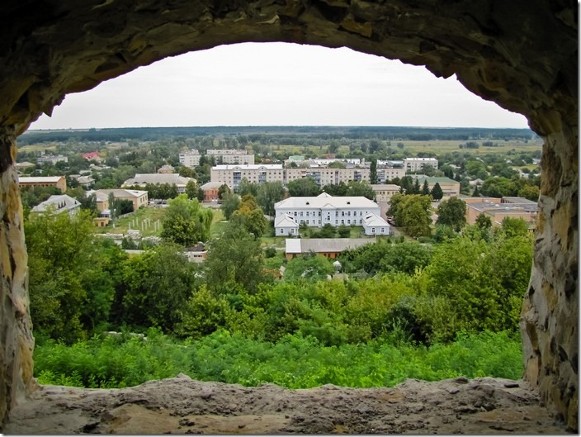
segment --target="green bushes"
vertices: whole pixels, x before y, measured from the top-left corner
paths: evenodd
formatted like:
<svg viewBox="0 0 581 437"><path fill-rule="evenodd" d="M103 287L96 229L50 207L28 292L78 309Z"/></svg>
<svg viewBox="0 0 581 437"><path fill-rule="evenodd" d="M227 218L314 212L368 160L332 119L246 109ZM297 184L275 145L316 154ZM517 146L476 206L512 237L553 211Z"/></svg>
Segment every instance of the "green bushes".
<svg viewBox="0 0 581 437"><path fill-rule="evenodd" d="M352 387L391 387L408 378L416 378L430 381L460 376L473 377L489 376L518 379L523 372L520 339L505 332L498 333L462 334L452 344L436 344L428 348L402 344L397 347L383 341L372 341L366 344L346 344L339 346L324 346L314 338L288 334L275 343L253 340L242 335L219 331L195 341L177 342L150 329L146 340L128 335L99 337L77 343L70 347L51 342L38 346L35 352L35 368L40 383L96 387L121 387L137 385L148 380L173 377L182 372L197 380L218 381L254 386L266 383L273 383L290 388L307 388L328 384Z"/></svg>

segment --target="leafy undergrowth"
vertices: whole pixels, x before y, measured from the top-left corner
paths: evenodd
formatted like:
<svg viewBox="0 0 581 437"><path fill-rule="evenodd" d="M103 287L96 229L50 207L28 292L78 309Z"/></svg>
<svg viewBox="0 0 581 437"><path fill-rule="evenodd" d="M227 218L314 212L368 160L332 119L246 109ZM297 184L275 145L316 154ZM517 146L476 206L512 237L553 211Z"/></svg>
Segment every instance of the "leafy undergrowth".
<svg viewBox="0 0 581 437"><path fill-rule="evenodd" d="M366 344L322 347L315 338L288 335L276 343L263 342L220 331L196 341L179 342L150 329L146 340L130 335L97 337L68 346L50 341L38 346L35 351L35 370L39 383L98 388L118 388L137 385L149 380L173 377L182 372L197 380L237 383L247 386L255 386L265 383L272 383L289 388L309 388L327 384L349 387L391 387L409 378L432 381L462 376L470 378L487 376L519 379L523 370L520 339L505 333L460 334L454 343L433 345L429 348L385 341L374 340Z"/></svg>

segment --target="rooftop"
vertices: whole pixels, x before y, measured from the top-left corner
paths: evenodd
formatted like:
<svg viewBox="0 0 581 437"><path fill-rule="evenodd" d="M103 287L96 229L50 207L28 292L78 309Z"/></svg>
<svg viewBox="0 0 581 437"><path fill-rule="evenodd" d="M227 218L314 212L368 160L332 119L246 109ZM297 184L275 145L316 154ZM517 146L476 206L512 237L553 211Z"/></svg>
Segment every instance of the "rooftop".
<svg viewBox="0 0 581 437"><path fill-rule="evenodd" d="M342 252L349 249L352 249L376 242L375 238L344 239L338 238L313 238L309 239L286 239L285 243L286 246L285 253L306 253L313 252L317 253L332 252Z"/></svg>
<svg viewBox="0 0 581 437"><path fill-rule="evenodd" d="M270 170L283 170L283 164L219 164L211 168L214 170L255 170L259 169Z"/></svg>
<svg viewBox="0 0 581 437"><path fill-rule="evenodd" d="M275 209L279 209L312 208L316 209L327 208L375 208L379 207L376 203L362 196L336 196L334 197L324 192L315 197L290 197L275 204Z"/></svg>

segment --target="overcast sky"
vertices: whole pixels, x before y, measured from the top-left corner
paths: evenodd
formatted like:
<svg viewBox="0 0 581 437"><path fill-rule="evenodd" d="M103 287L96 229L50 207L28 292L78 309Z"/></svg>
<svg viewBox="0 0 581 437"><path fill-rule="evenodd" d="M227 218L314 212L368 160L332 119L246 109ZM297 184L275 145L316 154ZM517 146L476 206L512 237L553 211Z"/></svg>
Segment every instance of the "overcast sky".
<svg viewBox="0 0 581 437"><path fill-rule="evenodd" d="M499 127L524 128L528 126L524 116L509 112L468 92L454 77L446 79L436 78L427 69L360 53L345 48L335 49L279 43L246 43L215 48L166 59L104 83L87 92L68 95L62 104L54 109L52 117L42 116L30 129L47 129L166 126L275 125L361 125L459 127Z"/></svg>

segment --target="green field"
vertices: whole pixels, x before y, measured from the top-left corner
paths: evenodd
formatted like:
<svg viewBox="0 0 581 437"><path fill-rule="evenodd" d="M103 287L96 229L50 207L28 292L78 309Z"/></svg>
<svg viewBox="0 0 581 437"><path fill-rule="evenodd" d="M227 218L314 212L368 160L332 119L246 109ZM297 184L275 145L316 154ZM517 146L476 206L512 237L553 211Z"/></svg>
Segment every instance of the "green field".
<svg viewBox="0 0 581 437"><path fill-rule="evenodd" d="M506 153L512 150L519 152L533 152L542 149L542 139L527 142L515 140L506 141L502 140L497 140L493 141L499 147L485 147L481 145L478 149L459 148L460 145L466 143L466 141L456 140L441 140L419 141L410 140L394 141L390 141L390 147L398 152L402 152L406 151L414 156L422 152L430 152L440 155L447 153L457 152L468 153L475 155L497 154ZM327 153L327 146L311 145L300 146L296 145L271 145L272 151L281 152L290 155L300 155L310 152L315 154L321 156ZM341 145L336 153L346 156L351 155L348 145ZM403 150L397 147L397 143L404 143ZM480 144L483 141L474 141Z"/></svg>

